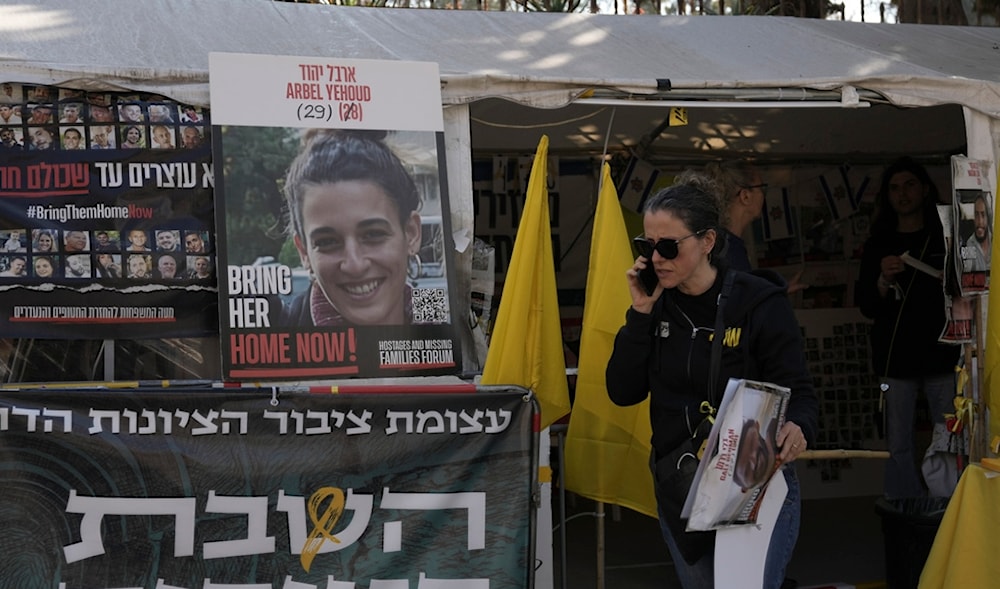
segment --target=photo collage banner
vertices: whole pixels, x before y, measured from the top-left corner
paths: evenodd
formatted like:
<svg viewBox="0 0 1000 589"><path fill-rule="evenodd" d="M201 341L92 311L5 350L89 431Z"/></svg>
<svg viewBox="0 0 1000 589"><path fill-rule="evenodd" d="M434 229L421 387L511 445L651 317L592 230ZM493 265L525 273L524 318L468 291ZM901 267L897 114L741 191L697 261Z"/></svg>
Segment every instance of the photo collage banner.
<svg viewBox="0 0 1000 589"><path fill-rule="evenodd" d="M214 181L207 109L174 102L162 96L132 93L91 93L55 87L2 83L0 87L0 297L5 312L0 313L0 333L5 337L76 339L192 337L215 334L218 326L213 197Z"/></svg>

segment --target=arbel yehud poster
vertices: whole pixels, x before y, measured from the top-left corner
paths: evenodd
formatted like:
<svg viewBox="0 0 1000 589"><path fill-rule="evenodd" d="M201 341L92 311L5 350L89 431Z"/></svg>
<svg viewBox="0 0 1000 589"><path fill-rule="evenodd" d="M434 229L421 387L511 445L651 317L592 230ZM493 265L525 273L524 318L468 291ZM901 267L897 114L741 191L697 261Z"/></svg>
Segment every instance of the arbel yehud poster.
<svg viewBox="0 0 1000 589"><path fill-rule="evenodd" d="M220 162L216 187L218 215L222 360L224 377L233 380L291 380L448 374L461 371L454 283L438 66L428 63L212 53L210 63L215 161Z"/></svg>

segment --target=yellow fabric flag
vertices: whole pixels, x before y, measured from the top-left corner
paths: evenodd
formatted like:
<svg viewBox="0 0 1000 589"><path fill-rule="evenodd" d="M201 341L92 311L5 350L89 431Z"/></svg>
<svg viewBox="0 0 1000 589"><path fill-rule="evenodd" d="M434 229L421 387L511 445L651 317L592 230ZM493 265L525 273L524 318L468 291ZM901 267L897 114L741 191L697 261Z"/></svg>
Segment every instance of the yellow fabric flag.
<svg viewBox="0 0 1000 589"><path fill-rule="evenodd" d="M1000 290L995 286L989 291L987 306L987 316L985 328L985 346L984 357L979 360L983 363L984 385L981 389L989 414L988 435L984 436L987 444L991 445L994 436L1000 436L1000 393L996 392L1000 384ZM994 211L993 220L991 255L991 260L1000 260L1000 240L996 238L999 226L997 216ZM997 176L998 180L996 196L1000 190L1000 168L998 168Z"/></svg>
<svg viewBox="0 0 1000 589"><path fill-rule="evenodd" d="M1000 492L1000 478L993 477L993 473L977 464L970 464L962 474L942 518L932 546L919 578L918 589L946 589L972 587L993 587L1000 572L1000 562L996 557L996 547L991 541L1000 527L1000 510L996 509L996 498Z"/></svg>
<svg viewBox="0 0 1000 589"><path fill-rule="evenodd" d="M651 474L648 465L651 435L648 398L639 405L624 407L615 406L608 397L605 382L605 369L611 354L615 336L622 325L631 300L625 273L634 260L623 214L610 174L610 167L605 162L592 234L575 398L568 428L564 460L567 489L590 499L623 506L656 518L656 505Z"/></svg>
<svg viewBox="0 0 1000 589"><path fill-rule="evenodd" d="M570 408L560 317L557 295L548 203L547 168L548 136L542 135L531 170L523 213L517 229L514 246L481 380L483 385L520 385L533 391L540 406L542 430L568 413Z"/></svg>

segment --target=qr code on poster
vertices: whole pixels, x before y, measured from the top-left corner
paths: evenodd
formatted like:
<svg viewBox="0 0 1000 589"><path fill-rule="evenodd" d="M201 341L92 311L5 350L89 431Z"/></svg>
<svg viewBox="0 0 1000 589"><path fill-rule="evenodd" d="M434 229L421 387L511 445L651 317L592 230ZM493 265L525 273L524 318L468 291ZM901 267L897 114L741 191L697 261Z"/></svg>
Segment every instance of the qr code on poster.
<svg viewBox="0 0 1000 589"><path fill-rule="evenodd" d="M446 290L442 288L435 288L421 289L417 288L411 291L412 301L412 320L414 324L450 323L450 312Z"/></svg>

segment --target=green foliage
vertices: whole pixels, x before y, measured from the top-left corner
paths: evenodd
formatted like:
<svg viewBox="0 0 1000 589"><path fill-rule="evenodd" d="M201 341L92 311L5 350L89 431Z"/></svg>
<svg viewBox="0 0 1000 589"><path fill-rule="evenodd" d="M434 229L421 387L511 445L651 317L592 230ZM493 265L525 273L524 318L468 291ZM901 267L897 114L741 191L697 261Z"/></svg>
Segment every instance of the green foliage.
<svg viewBox="0 0 1000 589"><path fill-rule="evenodd" d="M298 3L348 6L474 10L542 12L613 12L618 15L620 5L624 14L701 14L708 15L731 14L760 15L817 18L843 17L845 3L828 0L742 0L724 0L721 7L719 0L609 0L599 3L595 0L275 0ZM950 3L951 9L945 9L946 19L942 24L966 24L961 0L942 0L938 2L924 2L924 11L928 13L921 22L938 23L935 11ZM1000 0L976 0L971 7L972 13L1000 20ZM897 12L901 22L916 22L915 7L911 10ZM898 8L902 6L900 0L889 0ZM954 16L960 17L961 22L948 20Z"/></svg>
<svg viewBox="0 0 1000 589"><path fill-rule="evenodd" d="M514 0L514 3L522 7L528 12L580 12L584 7L590 5L580 0Z"/></svg>
<svg viewBox="0 0 1000 589"><path fill-rule="evenodd" d="M292 240L289 238L284 243L278 256L278 262L293 268L301 266L301 260Z"/></svg>
<svg viewBox="0 0 1000 589"><path fill-rule="evenodd" d="M295 3L347 6L380 7L451 9L458 10L517 10L529 12L580 12L590 6L590 0L276 0Z"/></svg>
<svg viewBox="0 0 1000 589"><path fill-rule="evenodd" d="M250 264L259 256L273 256L282 249L285 242L283 206L284 200L281 190L281 182L289 164L296 154L297 141L290 130L281 128L227 127L222 130L225 140L225 151L223 155L224 185L226 195L225 218L230 264Z"/></svg>

